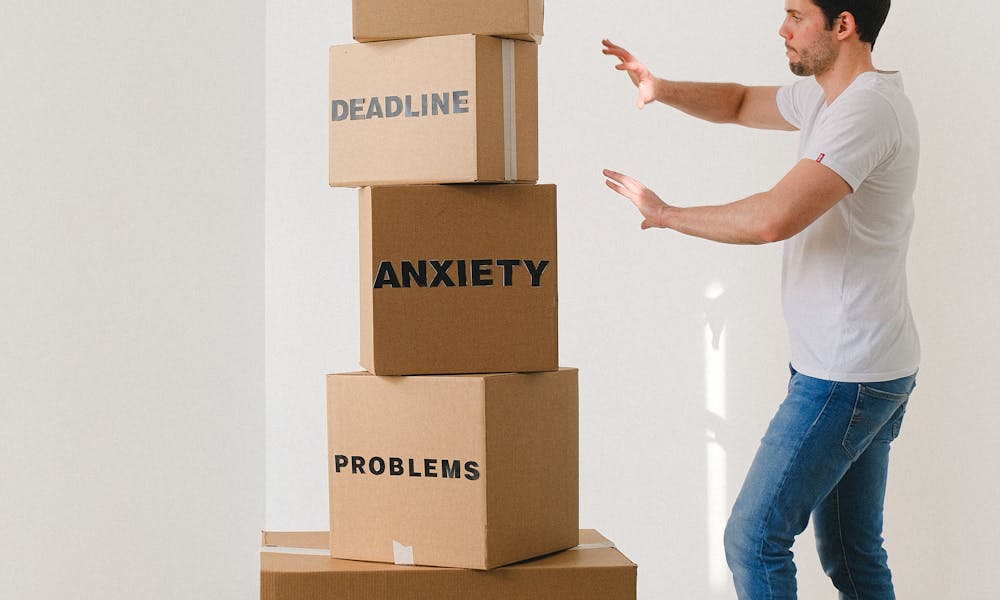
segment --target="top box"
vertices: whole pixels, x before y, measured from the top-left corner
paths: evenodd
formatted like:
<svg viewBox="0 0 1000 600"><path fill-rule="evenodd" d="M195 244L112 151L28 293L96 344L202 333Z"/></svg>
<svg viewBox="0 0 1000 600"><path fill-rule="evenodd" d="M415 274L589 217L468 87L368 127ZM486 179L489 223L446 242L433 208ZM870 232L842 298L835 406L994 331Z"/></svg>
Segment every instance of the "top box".
<svg viewBox="0 0 1000 600"><path fill-rule="evenodd" d="M543 34L544 0L433 0L411 1L387 0L353 0L353 38L360 42L427 37L467 33L503 37L540 42Z"/></svg>

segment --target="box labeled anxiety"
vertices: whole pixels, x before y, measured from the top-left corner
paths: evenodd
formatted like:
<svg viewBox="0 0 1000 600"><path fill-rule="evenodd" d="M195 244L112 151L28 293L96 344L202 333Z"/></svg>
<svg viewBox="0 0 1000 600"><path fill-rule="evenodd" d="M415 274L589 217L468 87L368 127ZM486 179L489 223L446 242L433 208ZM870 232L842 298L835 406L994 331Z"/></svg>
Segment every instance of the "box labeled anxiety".
<svg viewBox="0 0 1000 600"><path fill-rule="evenodd" d="M544 0L493 0L477 3L473 9L468 0L429 0L402 2L395 0L353 0L353 38L360 42L437 36L468 33L490 35L540 42L543 32Z"/></svg>
<svg viewBox="0 0 1000 600"><path fill-rule="evenodd" d="M538 176L537 105L537 47L534 43L486 36L456 35L417 39L333 46L330 50L329 177L330 186L360 186L380 184L536 181Z"/></svg>
<svg viewBox="0 0 1000 600"><path fill-rule="evenodd" d="M575 368L542 373L381 377L365 373L328 375L328 421L331 539L331 555L338 558L418 565L489 569L577 545L578 509L578 387Z"/></svg>
<svg viewBox="0 0 1000 600"><path fill-rule="evenodd" d="M361 366L378 375L396 375L546 371L558 369L558 319L556 209L555 185L510 184L478 185L373 186L359 191L360 250Z"/></svg>

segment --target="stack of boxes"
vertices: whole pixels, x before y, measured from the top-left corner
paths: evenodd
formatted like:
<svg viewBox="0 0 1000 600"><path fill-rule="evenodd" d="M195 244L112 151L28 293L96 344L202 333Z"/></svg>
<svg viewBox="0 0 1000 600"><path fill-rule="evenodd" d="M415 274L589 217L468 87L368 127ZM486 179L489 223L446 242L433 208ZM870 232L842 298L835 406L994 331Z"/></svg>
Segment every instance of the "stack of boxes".
<svg viewBox="0 0 1000 600"><path fill-rule="evenodd" d="M360 186L361 364L367 372L328 375L330 522L329 558L311 567L271 551L262 554L262 599L487 598L635 598L635 566L595 532L578 531L578 371L558 366L556 188L537 181L537 45L542 33L542 0L425 0L421 2L354 0L354 38L362 43L330 48L330 185ZM542 556L523 581L525 565L497 568ZM434 591L424 596L414 590L431 582ZM304 547L311 538L289 542Z"/></svg>

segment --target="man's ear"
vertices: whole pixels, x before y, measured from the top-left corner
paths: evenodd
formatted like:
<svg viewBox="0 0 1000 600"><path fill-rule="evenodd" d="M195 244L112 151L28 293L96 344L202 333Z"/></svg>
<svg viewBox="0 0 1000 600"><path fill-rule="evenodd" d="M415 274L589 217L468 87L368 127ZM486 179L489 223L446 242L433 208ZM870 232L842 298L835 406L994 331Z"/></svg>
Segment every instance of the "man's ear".
<svg viewBox="0 0 1000 600"><path fill-rule="evenodd" d="M852 13L845 11L838 16L834 24L834 30L836 33L837 39L842 41L847 39L857 33L856 23Z"/></svg>

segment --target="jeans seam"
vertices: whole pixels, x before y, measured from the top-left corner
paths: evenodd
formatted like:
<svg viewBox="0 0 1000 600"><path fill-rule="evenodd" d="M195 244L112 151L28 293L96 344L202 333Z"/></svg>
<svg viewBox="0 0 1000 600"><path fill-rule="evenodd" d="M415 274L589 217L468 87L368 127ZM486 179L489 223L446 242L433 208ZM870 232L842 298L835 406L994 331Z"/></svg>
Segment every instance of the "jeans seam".
<svg viewBox="0 0 1000 600"><path fill-rule="evenodd" d="M850 459L852 463L860 457L861 452L857 452L853 451L849 442L850 435L855 426L855 418L858 414L861 407L862 407L863 397L862 387L859 383L855 400L853 405L850 418L841 443L843 449Z"/></svg>
<svg viewBox="0 0 1000 600"><path fill-rule="evenodd" d="M791 464L795 462L806 440L811 432L815 429L816 425L825 413L836 390L838 383L833 381L823 406L810 426L800 440L790 461L788 466L782 474L782 478L777 488L778 491L783 490L788 479L788 474ZM757 559L764 566L763 570L768 588L768 599L773 600L774 596L774 592L769 571L764 564L763 547L766 541L766 536L763 534L767 527L767 523L771 520L776 502L772 502L764 518L761 523L759 534L760 542L760 546L757 550Z"/></svg>
<svg viewBox="0 0 1000 600"><path fill-rule="evenodd" d="M859 385L860 391L869 395L890 401L902 402L908 398L911 392L910 391L903 393L895 392L891 392L872 387L863 383Z"/></svg>
<svg viewBox="0 0 1000 600"><path fill-rule="evenodd" d="M840 488L839 485L834 489L835 498L837 521L838 536L840 544L842 558L846 574L854 593L854 600L861 600L852 574L850 566L848 562L846 548L844 543L843 526L842 527L840 496L839 492Z"/></svg>

